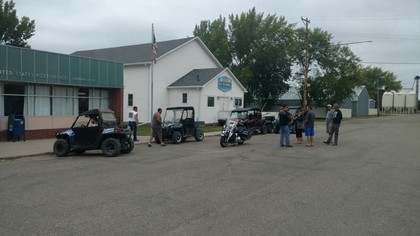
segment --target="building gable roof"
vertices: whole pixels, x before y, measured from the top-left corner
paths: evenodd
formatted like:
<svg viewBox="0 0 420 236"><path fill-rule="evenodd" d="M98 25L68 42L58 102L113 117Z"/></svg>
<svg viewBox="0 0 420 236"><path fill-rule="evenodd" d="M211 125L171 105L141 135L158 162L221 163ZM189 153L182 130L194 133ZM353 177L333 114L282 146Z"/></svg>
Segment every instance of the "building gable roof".
<svg viewBox="0 0 420 236"><path fill-rule="evenodd" d="M235 76L228 68L208 68L204 69L195 69L191 71L179 79L168 86L168 88L172 88L201 87L205 87L212 80L225 71L226 71L239 87L246 93L247 91L246 89Z"/></svg>
<svg viewBox="0 0 420 236"><path fill-rule="evenodd" d="M125 64L136 63L151 63L152 59L151 48L151 43L142 44L125 46L90 50L76 51L70 55L108 60L121 62ZM180 39L165 41L157 42L158 46L158 58L163 56L168 53L185 44L198 38L184 38Z"/></svg>
<svg viewBox="0 0 420 236"><path fill-rule="evenodd" d="M351 101L358 101L360 96L362 93L362 92L366 90L367 93L367 91L366 86L359 86L361 87L357 87L353 88L353 94L350 98Z"/></svg>
<svg viewBox="0 0 420 236"><path fill-rule="evenodd" d="M171 87L202 87L219 74L225 70L225 68L209 68L205 69L195 69L191 71L170 85L168 86Z"/></svg>

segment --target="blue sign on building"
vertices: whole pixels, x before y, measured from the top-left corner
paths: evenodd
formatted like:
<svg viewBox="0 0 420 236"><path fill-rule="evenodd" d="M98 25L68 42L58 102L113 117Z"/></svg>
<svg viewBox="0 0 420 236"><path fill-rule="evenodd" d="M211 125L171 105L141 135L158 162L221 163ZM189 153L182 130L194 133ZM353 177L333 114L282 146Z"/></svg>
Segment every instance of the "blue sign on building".
<svg viewBox="0 0 420 236"><path fill-rule="evenodd" d="M232 79L231 79L226 76L223 76L218 78L218 89L224 92L227 92L231 90L232 88Z"/></svg>

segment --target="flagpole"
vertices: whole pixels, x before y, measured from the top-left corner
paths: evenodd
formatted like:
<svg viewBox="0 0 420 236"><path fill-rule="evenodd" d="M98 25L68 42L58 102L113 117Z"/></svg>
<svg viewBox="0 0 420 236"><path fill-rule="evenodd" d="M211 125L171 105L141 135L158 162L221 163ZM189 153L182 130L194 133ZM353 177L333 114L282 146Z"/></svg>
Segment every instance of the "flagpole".
<svg viewBox="0 0 420 236"><path fill-rule="evenodd" d="M150 122L152 122L153 116L153 83L153 79L154 61L153 44L155 39L154 34L154 26L152 22L152 39L151 56L151 80L150 84L151 88L150 93L151 94L150 101L150 108L151 116Z"/></svg>

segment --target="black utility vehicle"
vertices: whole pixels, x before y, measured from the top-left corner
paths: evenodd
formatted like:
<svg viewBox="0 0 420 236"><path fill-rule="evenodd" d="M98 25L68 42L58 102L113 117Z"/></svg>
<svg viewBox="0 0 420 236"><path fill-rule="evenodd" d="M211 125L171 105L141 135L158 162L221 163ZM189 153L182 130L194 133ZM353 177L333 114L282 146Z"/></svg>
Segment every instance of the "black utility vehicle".
<svg viewBox="0 0 420 236"><path fill-rule="evenodd" d="M165 115L163 120L162 137L164 140L171 139L173 143L178 144L184 141L189 137L194 137L196 141L201 141L204 139L204 135L203 131L198 128L204 125L204 121L195 121L195 114L194 107L190 106L184 106L182 107L170 107L166 109ZM156 137L157 142L160 142Z"/></svg>
<svg viewBox="0 0 420 236"><path fill-rule="evenodd" d="M106 109L93 109L80 114L73 123L69 130L57 133L56 136L57 140L55 141L53 149L56 156L62 157L67 155L71 151L78 153L83 153L87 150L102 149L103 154L110 157L117 156L121 153L128 153L132 151L134 147L134 143L131 137L131 133L129 129L123 129L117 126L117 123L113 111Z"/></svg>
<svg viewBox="0 0 420 236"><path fill-rule="evenodd" d="M238 122L240 121L244 123L244 125L254 133L260 133L265 134L272 131L273 123L272 121L262 116L262 113L261 108L257 107L249 107L247 108L239 108L232 110L229 120L233 120Z"/></svg>

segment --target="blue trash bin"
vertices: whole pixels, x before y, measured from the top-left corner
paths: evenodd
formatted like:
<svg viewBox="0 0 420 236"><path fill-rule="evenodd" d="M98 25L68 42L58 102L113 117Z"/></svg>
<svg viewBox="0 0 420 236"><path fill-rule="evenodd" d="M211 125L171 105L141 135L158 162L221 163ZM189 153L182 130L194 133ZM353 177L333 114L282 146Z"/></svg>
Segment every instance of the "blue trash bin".
<svg viewBox="0 0 420 236"><path fill-rule="evenodd" d="M20 140L20 139L23 135L23 140L26 141L25 130L25 119L23 115L9 115L8 120L8 141L13 140L13 141Z"/></svg>

